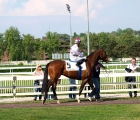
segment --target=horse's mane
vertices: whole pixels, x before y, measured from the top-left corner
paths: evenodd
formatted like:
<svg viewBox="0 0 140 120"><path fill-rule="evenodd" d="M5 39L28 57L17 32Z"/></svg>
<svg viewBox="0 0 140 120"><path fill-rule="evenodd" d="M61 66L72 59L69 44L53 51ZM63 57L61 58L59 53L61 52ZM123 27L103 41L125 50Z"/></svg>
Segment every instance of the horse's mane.
<svg viewBox="0 0 140 120"><path fill-rule="evenodd" d="M94 54L97 50L93 52L89 55L86 57L88 58Z"/></svg>

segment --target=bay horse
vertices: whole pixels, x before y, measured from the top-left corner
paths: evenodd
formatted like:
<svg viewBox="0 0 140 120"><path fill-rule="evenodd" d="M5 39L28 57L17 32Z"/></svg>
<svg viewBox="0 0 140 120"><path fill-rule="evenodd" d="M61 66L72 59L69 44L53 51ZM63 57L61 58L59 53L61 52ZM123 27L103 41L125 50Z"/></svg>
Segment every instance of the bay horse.
<svg viewBox="0 0 140 120"><path fill-rule="evenodd" d="M53 93L54 95L54 99L57 100L57 103L60 103L57 97L56 90L57 83L61 75L63 75L67 77L73 79L77 79L78 81L78 71L66 71L66 62L62 60L56 60L52 61L46 65L43 81L42 88L42 92L45 92L44 99L42 102L44 104L46 100L50 86L52 86ZM94 92L95 96L96 99L96 93L93 85L92 78L92 70L99 60L104 60L102 61L108 62L108 56L107 56L105 51L101 48L92 53L88 56L86 58L86 70L82 70L82 73L81 78L82 82L79 90L79 96L77 98L78 103L80 103L80 96L84 87L86 83L88 83ZM48 79L48 74L50 77L49 81Z"/></svg>

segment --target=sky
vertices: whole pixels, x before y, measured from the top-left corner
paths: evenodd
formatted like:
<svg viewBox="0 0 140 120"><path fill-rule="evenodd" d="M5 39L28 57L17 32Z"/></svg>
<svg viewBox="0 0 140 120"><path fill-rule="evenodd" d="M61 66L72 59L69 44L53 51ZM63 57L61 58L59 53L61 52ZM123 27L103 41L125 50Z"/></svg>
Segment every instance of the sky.
<svg viewBox="0 0 140 120"><path fill-rule="evenodd" d="M36 38L41 38L46 35L47 31L56 32L59 34L69 34L70 36L70 22L71 24L72 35L75 31L78 34L82 33L86 33L88 30L88 22L89 24L89 31L93 33L108 32L117 31L118 28L122 29L131 28L134 30L140 30L140 0L5 0L0 0L0 33L3 33L12 26L18 28L18 31L19 29L21 35L24 34L30 34ZM71 14L67 9L66 4L70 5ZM88 7L89 17L87 17L87 1L88 1ZM70 15L71 17L71 23L70 20Z"/></svg>

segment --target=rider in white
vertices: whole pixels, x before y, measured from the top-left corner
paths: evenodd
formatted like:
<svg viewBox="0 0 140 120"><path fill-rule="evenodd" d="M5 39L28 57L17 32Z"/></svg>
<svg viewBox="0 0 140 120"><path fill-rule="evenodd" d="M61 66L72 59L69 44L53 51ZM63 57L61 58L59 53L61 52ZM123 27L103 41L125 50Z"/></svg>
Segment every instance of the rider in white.
<svg viewBox="0 0 140 120"><path fill-rule="evenodd" d="M81 42L82 41L78 38L76 38L74 42L75 44L71 47L70 52L70 60L73 61L77 61L77 64L75 64L79 67L82 67L80 66L84 61L85 63L85 58L83 52L80 52L79 46Z"/></svg>

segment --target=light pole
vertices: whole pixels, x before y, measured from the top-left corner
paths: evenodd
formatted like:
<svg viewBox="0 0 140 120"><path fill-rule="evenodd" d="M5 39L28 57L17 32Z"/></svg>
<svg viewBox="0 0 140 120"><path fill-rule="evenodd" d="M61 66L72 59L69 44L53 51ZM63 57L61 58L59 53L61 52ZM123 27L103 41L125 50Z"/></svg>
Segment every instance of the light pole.
<svg viewBox="0 0 140 120"><path fill-rule="evenodd" d="M66 4L67 8L68 12L69 10L70 16L70 49L72 45L72 35L71 22L71 12L69 4Z"/></svg>
<svg viewBox="0 0 140 120"><path fill-rule="evenodd" d="M88 52L88 56L90 54L90 50L89 41L89 15L88 4L88 0L87 1L87 31L88 29L87 34L87 45L88 51L87 49Z"/></svg>

